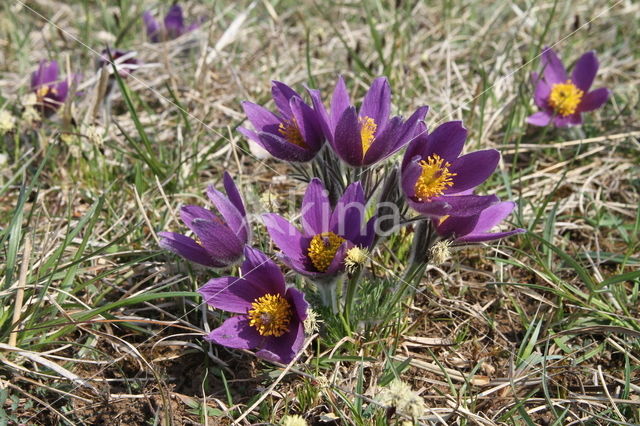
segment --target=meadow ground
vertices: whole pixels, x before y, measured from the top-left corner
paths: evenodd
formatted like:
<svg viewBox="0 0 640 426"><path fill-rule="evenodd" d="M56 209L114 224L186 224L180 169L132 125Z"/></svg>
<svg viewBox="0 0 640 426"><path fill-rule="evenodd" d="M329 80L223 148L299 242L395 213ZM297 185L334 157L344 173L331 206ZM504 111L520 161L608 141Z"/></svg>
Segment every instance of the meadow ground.
<svg viewBox="0 0 640 426"><path fill-rule="evenodd" d="M140 14L148 7L166 11L170 2L13 0L0 4L0 201L0 424L119 424L279 424L285 415L300 414L311 425L396 425L410 418L385 404L378 396L398 376L425 400L420 424L498 425L640 424L640 147L638 113L640 98L640 3L629 0L529 1L190 1L183 3L188 20L203 19L200 28L174 41L151 44L145 37ZM210 183L219 187L223 170L233 173L251 211L295 211L291 195L305 190L291 167L252 150L235 128L244 122L240 101L267 102L272 78L303 90L303 83L330 93L338 74L344 75L351 93L360 97L375 76L384 75L391 81L394 109L402 113L429 104L428 128L449 120L463 120L470 133L466 151L496 147L503 154L499 169L482 188L519 204L509 224L529 231L489 245L456 248L443 264L429 266L417 286L402 286L403 262L410 248L412 226L377 247L361 283L360 297L349 317L337 318L319 308L320 330L294 364L284 367L260 360L250 353L208 343L201 337L225 318L221 311L207 310L196 290L216 273L188 263L158 248L157 231L182 229L177 210L184 203L206 204L204 190ZM551 44L569 65L587 50L596 50L601 65L594 87L609 87L613 93L605 108L586 114L583 126L565 129L531 127L524 119L534 111L529 73L538 68L541 48ZM80 95L43 123L29 116L29 77L40 59L58 59L65 74L78 72ZM106 82L96 71L96 53L108 45L135 50L142 65L105 95ZM254 243L273 254L263 227L257 226ZM304 287L314 303L313 288Z"/></svg>

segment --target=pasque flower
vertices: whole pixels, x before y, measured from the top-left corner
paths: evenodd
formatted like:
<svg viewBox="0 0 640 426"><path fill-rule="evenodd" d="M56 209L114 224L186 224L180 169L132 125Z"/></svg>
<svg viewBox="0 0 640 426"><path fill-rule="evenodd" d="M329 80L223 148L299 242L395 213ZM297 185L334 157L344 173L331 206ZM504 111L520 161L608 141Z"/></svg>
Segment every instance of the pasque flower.
<svg viewBox="0 0 640 426"><path fill-rule="evenodd" d="M218 328L210 332L206 339L221 345L238 349L258 349L256 355L261 358L282 363L289 363L301 349L304 341L304 321L307 317L308 305L302 292L294 288L287 288L283 274L277 265L263 253L247 246L244 250L245 260L241 266L242 278L229 276L211 279L198 291L211 307L238 314L228 319Z"/></svg>
<svg viewBox="0 0 640 426"><path fill-rule="evenodd" d="M216 208L217 213L199 206L191 205L183 206L180 213L181 219L195 235L196 240L181 234L172 232L160 232L160 246L181 256L190 261L211 267L224 267L234 263L242 257L244 246L250 241L251 235L250 229L242 199L230 175L225 172L223 180L227 196L225 197L222 193L211 186L207 190L207 195Z"/></svg>
<svg viewBox="0 0 640 426"><path fill-rule="evenodd" d="M343 161L349 165L355 167L372 165L390 156L406 145L414 135L418 122L424 118L428 110L426 106L421 107L404 122L400 116L390 117L391 101L391 90L387 79L383 77L376 78L365 96L359 111L351 103L343 78L339 77L332 99L329 112L324 107L319 90L309 90L315 110L319 113L323 131L332 148Z"/></svg>
<svg viewBox="0 0 640 426"><path fill-rule="evenodd" d="M441 236L451 239L456 242L481 242L495 240L507 237L516 234L526 232L523 228L519 228L508 231L491 233L489 231L510 215L515 207L515 203L509 201L496 203L483 210L478 214L472 216L460 217L444 216L435 221L436 232Z"/></svg>
<svg viewBox="0 0 640 426"><path fill-rule="evenodd" d="M482 196L472 194L474 188L486 180L494 171L500 159L499 151L491 149L473 152L460 156L467 136L467 131L460 121L450 121L442 124L431 133L427 133L426 127L422 122L418 126L418 135L411 141L404 155L401 170L401 184L409 205L415 210L427 216L435 217L448 215L455 216L470 216L478 214L484 209L499 200L494 195Z"/></svg>
<svg viewBox="0 0 640 426"><path fill-rule="evenodd" d="M321 148L324 142L324 136L318 115L310 106L305 103L297 92L285 84L277 81L272 81L272 96L278 111L278 115L252 102L245 101L242 105L245 112L255 131L244 128L238 129L241 133L261 146L276 158L287 161L302 162L311 160Z"/></svg>
<svg viewBox="0 0 640 426"><path fill-rule="evenodd" d="M184 34L192 31L201 25L198 22L187 25L184 23L183 10L178 4L174 4L170 8L162 23L158 22L150 11L143 12L143 19L150 42L156 43L168 40L172 40L177 38Z"/></svg>
<svg viewBox="0 0 640 426"><path fill-rule="evenodd" d="M356 182L348 186L332 211L326 191L319 179L314 178L309 184L303 199L301 221L303 230L301 231L277 214L263 214L264 222L272 239L282 252L282 261L296 271L313 279L321 279L333 276L344 270L346 253L355 246L362 248L370 248L374 237L375 216L365 224L364 220L365 208L365 200L362 184Z"/></svg>
<svg viewBox="0 0 640 426"><path fill-rule="evenodd" d="M57 61L50 61L42 60L39 64L38 69L31 74L31 89L36 95L37 101L46 116L50 115L54 113L59 107L63 105L67 98L69 93L69 83L68 79L60 79L59 74L59 67ZM71 78L76 79L75 75Z"/></svg>
<svg viewBox="0 0 640 426"><path fill-rule="evenodd" d="M604 87L590 91L593 82L599 67L599 63L595 53L591 51L586 53L579 58L574 67L570 79L563 64L554 51L549 48L545 48L541 57L543 72L542 76L535 72L530 76L535 87L534 102L542 110L526 118L528 123L538 126L545 126L551 123L558 127L565 127L582 124L582 113L594 110L602 106L609 99L610 91Z"/></svg>
<svg viewBox="0 0 640 426"><path fill-rule="evenodd" d="M113 61L120 76L120 77L124 78L131 74L134 70L138 68L139 62L136 56L136 52L118 49L110 49L108 48L101 51L100 56L97 62L97 68L101 69L105 64L108 68L108 72L112 72L111 63Z"/></svg>

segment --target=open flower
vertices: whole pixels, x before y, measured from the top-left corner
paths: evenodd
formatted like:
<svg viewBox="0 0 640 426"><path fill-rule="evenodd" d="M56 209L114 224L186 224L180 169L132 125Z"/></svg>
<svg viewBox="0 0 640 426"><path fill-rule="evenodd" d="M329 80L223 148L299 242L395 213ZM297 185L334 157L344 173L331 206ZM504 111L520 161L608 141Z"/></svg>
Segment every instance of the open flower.
<svg viewBox="0 0 640 426"><path fill-rule="evenodd" d="M206 339L224 346L240 349L258 349L256 355L261 358L282 363L289 363L301 349L304 341L304 321L307 317L308 305L302 293L294 288L287 288L283 274L277 265L263 253L247 246L245 250L245 260L241 266L242 278L228 276L211 279L198 291L210 306L229 312L241 314L228 319L218 328L210 332Z"/></svg>
<svg viewBox="0 0 640 426"><path fill-rule="evenodd" d="M106 65L109 73L112 73L111 61L112 59L121 78L125 78L138 68L139 62L136 57L136 52L117 49L110 49L108 48L101 51L100 57L97 62L97 68L100 69Z"/></svg>
<svg viewBox="0 0 640 426"><path fill-rule="evenodd" d="M465 217L455 217L445 216L435 221L436 227L436 232L441 236L451 239L456 242L481 242L495 240L507 237L516 234L526 232L526 229L518 228L513 230L493 233L489 231L510 215L515 207L515 203L510 201L493 204L482 211L479 214Z"/></svg>
<svg viewBox="0 0 640 426"><path fill-rule="evenodd" d="M246 101L241 104L249 120L255 128L255 132L244 128L238 129L241 133L261 146L276 158L287 161L303 162L311 160L323 146L324 138L320 121L316 112L304 102L299 94L284 83L272 81L272 97L280 114L275 114L256 104Z"/></svg>
<svg viewBox="0 0 640 426"><path fill-rule="evenodd" d="M160 23L155 19L150 11L145 11L143 15L143 19L146 29L147 35L150 41L154 43L175 39L186 33L190 32L197 28L200 24L197 22L189 25L185 25L184 21L182 8L177 4L173 4L170 8L162 23Z"/></svg>
<svg viewBox="0 0 640 426"><path fill-rule="evenodd" d="M403 159L401 170L402 174L401 183L409 205L415 210L427 216L469 216L477 214L490 205L498 201L494 195L482 196L472 194L473 189L487 179L496 168L500 158L499 151L491 149L473 152L460 156L467 136L467 131L460 121L445 122L428 135L425 124L420 123L418 127L418 135L409 145Z"/></svg>
<svg viewBox="0 0 640 426"><path fill-rule="evenodd" d="M609 99L610 91L604 87L589 92L596 75L599 65L595 52L591 51L584 54L577 61L569 78L563 64L554 51L549 48L545 48L541 57L541 61L543 68L543 74L542 78L536 72L532 73L531 79L535 87L534 102L542 110L528 117L526 122L538 126L546 126L551 122L558 127L565 127L582 124L582 113L594 110L602 106Z"/></svg>
<svg viewBox="0 0 640 426"><path fill-rule="evenodd" d="M69 88L69 80L59 78L59 67L57 61L51 61L41 60L38 69L31 74L31 90L36 94L37 103L41 108L45 116L53 114L58 108L64 104L68 96ZM75 79L76 75L71 77Z"/></svg>
<svg viewBox="0 0 640 426"><path fill-rule="evenodd" d="M207 195L216 208L217 213L199 206L191 205L183 206L180 213L181 219L191 230L195 235L195 240L184 235L172 232L160 232L160 246L181 256L190 261L211 267L225 267L236 262L242 257L244 245L250 241L251 236L250 229L242 199L230 175L225 172L223 179L227 197L217 190L210 186L207 190Z"/></svg>
<svg viewBox="0 0 640 426"><path fill-rule="evenodd" d="M264 214L263 218L268 231L272 239L282 252L282 261L296 271L313 279L329 278L344 270L346 253L353 247L370 248L374 237L375 216L364 224L365 200L362 186L359 181L348 186L332 211L326 191L319 179L315 178L310 182L303 199L301 220L303 228L302 232L278 214Z"/></svg>
<svg viewBox="0 0 640 426"><path fill-rule="evenodd" d="M323 132L333 149L342 160L349 165L355 167L372 165L390 156L406 145L414 135L416 124L426 116L428 106L421 107L407 120L403 122L402 118L398 116L390 118L391 100L391 90L387 79L383 77L376 78L365 96L359 111L351 103L343 78L340 76L332 97L330 112L325 109L319 91L315 90L309 90L315 109L321 118Z"/></svg>

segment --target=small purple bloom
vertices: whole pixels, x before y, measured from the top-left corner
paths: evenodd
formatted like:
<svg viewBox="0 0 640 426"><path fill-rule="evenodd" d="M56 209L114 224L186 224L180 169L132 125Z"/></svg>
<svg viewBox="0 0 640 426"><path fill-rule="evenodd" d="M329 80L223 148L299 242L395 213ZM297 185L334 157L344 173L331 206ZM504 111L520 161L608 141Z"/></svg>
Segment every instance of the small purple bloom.
<svg viewBox="0 0 640 426"><path fill-rule="evenodd" d="M117 70L121 78L125 78L138 68L139 62L136 57L136 52L117 49L106 49L102 50L96 66L100 69L106 65L108 68L109 72L112 70L111 65L110 53Z"/></svg>
<svg viewBox="0 0 640 426"><path fill-rule="evenodd" d="M601 88L589 91L597 73L599 65L595 52L591 51L586 53L579 58L574 67L571 78L569 78L563 64L554 51L549 48L545 48L541 56L541 61L543 68L543 77L535 72L530 76L535 87L534 102L542 110L526 118L528 123L538 126L546 126L552 122L557 127L565 127L582 124L582 113L594 110L601 107L609 99L610 91L605 88Z"/></svg>
<svg viewBox="0 0 640 426"><path fill-rule="evenodd" d="M46 116L53 114L59 107L63 105L67 98L69 89L69 81L66 79L59 80L59 67L57 61L51 61L41 60L38 69L31 74L31 89L36 95L38 103ZM77 77L73 76L74 80Z"/></svg>
<svg viewBox="0 0 640 426"><path fill-rule="evenodd" d="M272 239L282 252L282 261L296 271L313 279L329 278L341 272L345 266L344 262L347 251L355 246L362 248L370 248L374 238L375 216L364 224L365 204L364 191L359 181L348 186L332 211L326 191L320 179L314 178L309 184L303 199L301 216L302 232L278 214L263 214L264 222Z"/></svg>
<svg viewBox="0 0 640 426"><path fill-rule="evenodd" d="M200 23L199 22L193 23L187 26L184 22L182 7L174 3L170 8L162 23L160 23L155 19L150 11L145 11L143 14L143 19L146 29L147 35L152 43L158 43L163 41L176 39L186 33L190 32L199 27Z"/></svg>
<svg viewBox="0 0 640 426"><path fill-rule="evenodd" d="M315 109L321 118L322 130L333 149L344 162L353 167L368 166L383 160L396 152L406 145L414 135L418 121L423 120L428 110L427 106L421 107L404 122L401 117L397 116L390 118L391 102L391 90L386 77L376 78L365 96L359 111L351 103L343 78L339 77L331 102L330 113L326 110L318 90L309 90Z"/></svg>
<svg viewBox="0 0 640 426"><path fill-rule="evenodd" d="M448 215L455 216L470 216L478 214L484 209L499 200L494 195L482 196L472 194L473 189L486 180L494 171L500 159L499 151L493 149L478 151L460 156L467 136L467 131L460 121L445 122L428 135L425 124L419 122L417 135L410 143L404 156L401 169L401 184L409 205L415 210L427 216L436 217Z"/></svg>
<svg viewBox="0 0 640 426"><path fill-rule="evenodd" d="M483 210L477 215L462 217L445 216L435 221L436 227L436 231L439 235L447 238L451 238L456 242L481 242L495 240L507 237L516 234L526 232L526 230L519 228L512 230L503 232L491 233L489 231L510 215L515 207L515 203L508 201L494 204Z"/></svg>
<svg viewBox="0 0 640 426"><path fill-rule="evenodd" d="M294 90L285 84L277 81L272 81L272 97L280 114L275 114L259 105L246 101L242 103L245 113L255 129L255 132L241 127L237 129L244 135L257 143L275 157L284 161L303 162L311 160L323 146L324 138L318 113L303 101L301 96Z"/></svg>
<svg viewBox="0 0 640 426"><path fill-rule="evenodd" d="M250 227L246 217L245 209L240 195L230 175L225 172L223 180L225 189L227 193L226 197L219 191L210 186L207 190L207 195L216 208L217 213L199 206L191 205L183 206L180 213L182 221L188 226L198 239L195 240L184 235L172 232L160 232L160 246L181 256L190 261L214 268L226 267L238 261L242 256L244 247L251 239Z"/></svg>
<svg viewBox="0 0 640 426"><path fill-rule="evenodd" d="M245 260L241 267L242 277L224 277L211 279L198 291L211 307L238 314L228 319L218 328L210 332L206 339L223 346L239 349L258 349L256 356L268 360L288 364L302 348L304 341L304 327L303 323L307 316L308 305L302 292L294 288L287 288L283 274L277 265L263 253L247 246L244 250Z"/></svg>

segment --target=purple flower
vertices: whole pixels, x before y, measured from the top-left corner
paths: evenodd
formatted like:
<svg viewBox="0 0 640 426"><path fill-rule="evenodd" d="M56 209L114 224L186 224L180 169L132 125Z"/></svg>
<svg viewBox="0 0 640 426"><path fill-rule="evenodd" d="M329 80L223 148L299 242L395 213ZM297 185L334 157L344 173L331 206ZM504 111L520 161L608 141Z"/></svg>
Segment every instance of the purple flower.
<svg viewBox="0 0 640 426"><path fill-rule="evenodd" d="M435 221L436 227L436 232L441 236L452 239L457 242L480 242L501 239L516 234L526 232L526 230L519 228L510 231L493 233L488 232L506 218L512 212L515 207L515 203L508 201L494 204L481 211L480 213L472 216L460 217L445 216Z"/></svg>
<svg viewBox="0 0 640 426"><path fill-rule="evenodd" d="M146 27L147 36L148 36L151 42L156 43L163 41L175 39L186 33L190 32L199 27L200 23L198 22L185 26L182 9L179 5L175 4L170 7L170 8L162 23L160 23L155 19L150 11L145 11L143 14L143 20Z"/></svg>
<svg viewBox="0 0 640 426"><path fill-rule="evenodd" d="M228 319L218 328L210 332L206 339L221 345L238 349L259 349L255 355L261 358L286 364L290 362L301 349L304 342L304 328L303 323L307 316L308 305L302 292L294 288L287 288L283 274L276 264L260 251L247 246L244 251L246 259L241 266L242 278L228 276L212 279L199 290L205 301L212 307L226 311L239 314Z"/></svg>
<svg viewBox="0 0 640 426"><path fill-rule="evenodd" d="M426 106L420 108L405 122L398 116L390 118L391 100L391 90L387 79L383 77L375 79L364 99L359 111L351 103L343 78L339 77L331 102L330 113L324 108L319 90L309 90L315 109L321 118L322 130L333 149L342 160L349 165L355 167L372 165L390 156L402 148L413 137L418 122L424 118L428 110Z"/></svg>
<svg viewBox="0 0 640 426"><path fill-rule="evenodd" d="M102 50L96 66L100 69L104 66L108 66L109 72L112 70L111 63L110 54L121 78L125 78L135 70L138 68L139 62L135 56L137 54L133 51L129 51L118 49L106 49Z"/></svg>
<svg viewBox="0 0 640 426"><path fill-rule="evenodd" d="M365 199L362 186L359 181L349 185L332 211L325 188L318 178L314 178L309 184L303 199L301 216L302 232L278 214L263 214L264 221L271 238L282 252L282 261L296 271L313 279L329 278L344 270L344 262L347 251L355 246L368 249L373 244L375 217L364 223Z"/></svg>
<svg viewBox="0 0 640 426"><path fill-rule="evenodd" d="M478 214L484 209L499 200L494 195L486 196L472 195L473 189L482 183L493 173L500 159L500 153L493 149L474 152L460 156L467 136L467 131L459 120L443 123L429 135L423 122L418 125L418 134L408 147L403 159L401 170L401 184L409 205L415 210L427 216L470 216Z"/></svg>
<svg viewBox="0 0 640 426"><path fill-rule="evenodd" d="M581 56L575 65L570 79L563 64L554 51L549 48L545 48L542 54L541 61L543 68L543 74L542 78L536 72L532 73L531 78L535 87L534 100L537 106L542 110L528 117L526 122L538 126L547 126L551 121L557 127L565 127L582 124L582 113L594 110L600 107L608 100L610 93L609 89L603 88L589 91L596 75L599 65L596 55L593 51L588 52Z"/></svg>
<svg viewBox="0 0 640 426"><path fill-rule="evenodd" d="M41 106L44 114L48 116L55 112L58 108L64 104L68 96L69 86L69 81L66 79L59 80L59 67L57 61L51 61L41 60L38 69L31 74L31 89L36 95L38 104ZM74 79L78 77L73 76Z"/></svg>
<svg viewBox="0 0 640 426"><path fill-rule="evenodd" d="M238 129L241 133L261 146L276 158L287 161L303 162L311 160L322 147L324 140L320 120L316 112L304 102L299 94L284 83L272 81L272 97L280 114L275 114L256 104L249 102L242 102L243 109L256 132L243 128Z"/></svg>
<svg viewBox="0 0 640 426"><path fill-rule="evenodd" d="M250 227L246 217L245 209L240 195L230 175L225 172L223 179L227 197L211 186L207 190L207 195L216 208L217 213L199 206L189 205L182 207L180 213L182 221L188 226L195 235L195 240L184 235L172 232L160 232L160 247L173 252L193 262L215 268L228 266L239 260L242 256L244 247L251 239Z"/></svg>

